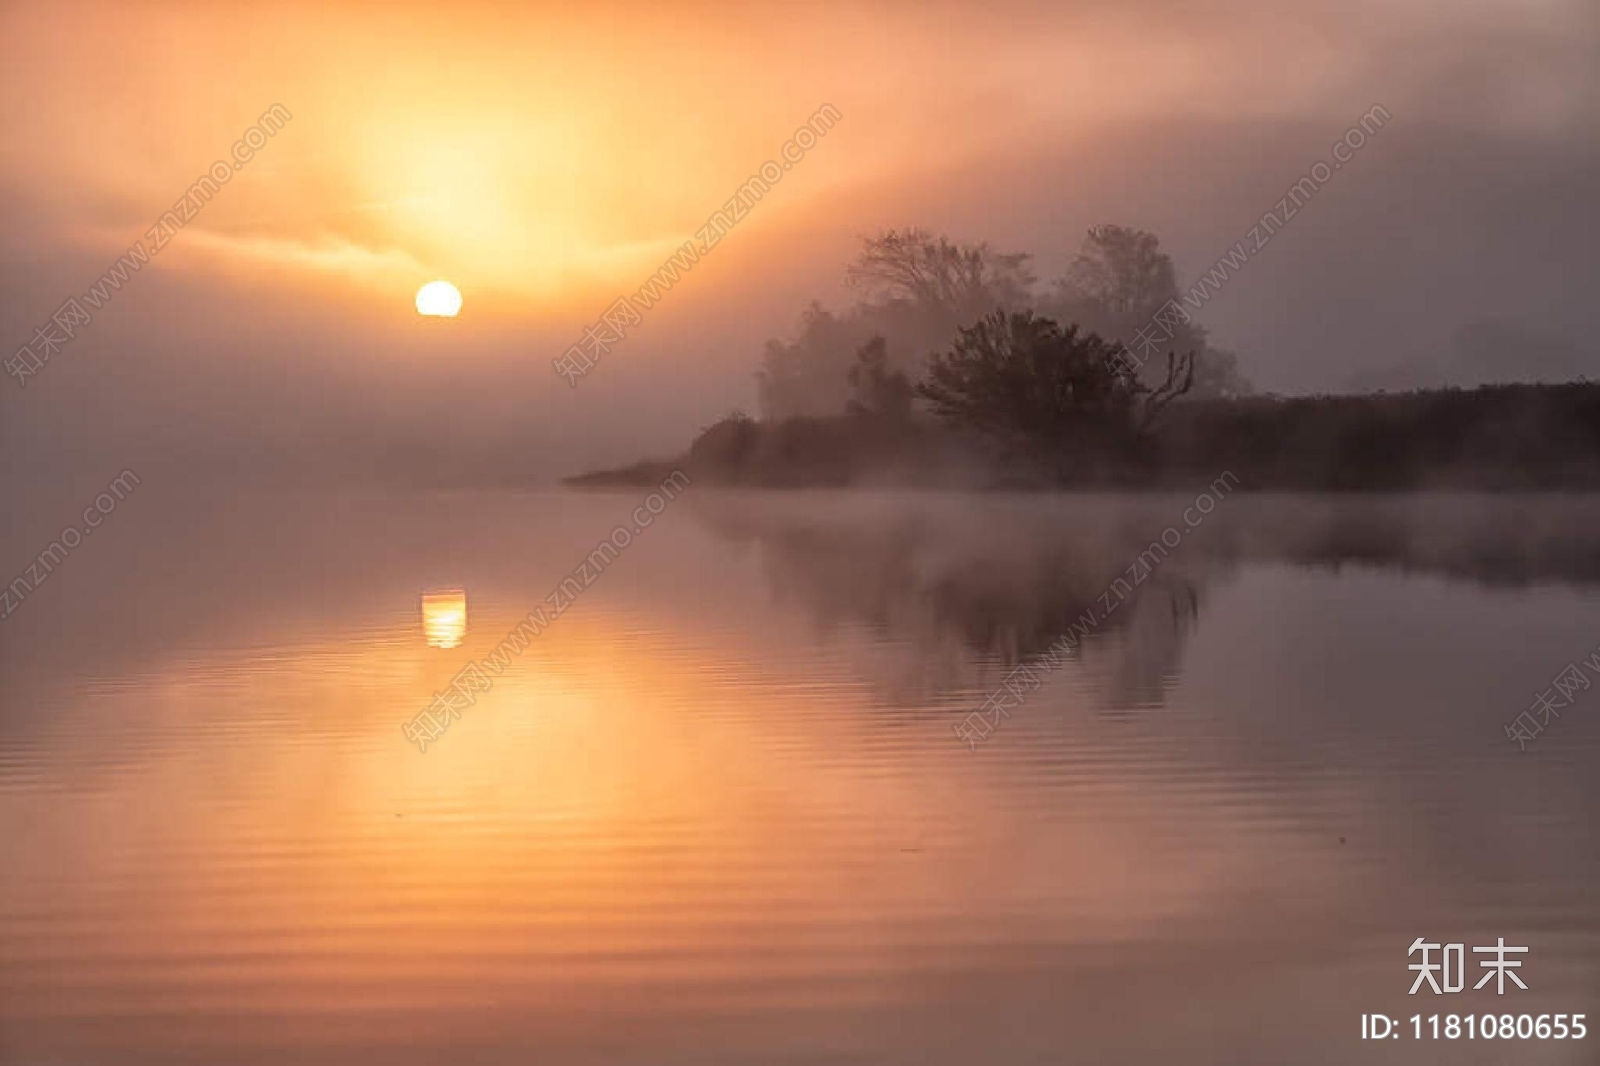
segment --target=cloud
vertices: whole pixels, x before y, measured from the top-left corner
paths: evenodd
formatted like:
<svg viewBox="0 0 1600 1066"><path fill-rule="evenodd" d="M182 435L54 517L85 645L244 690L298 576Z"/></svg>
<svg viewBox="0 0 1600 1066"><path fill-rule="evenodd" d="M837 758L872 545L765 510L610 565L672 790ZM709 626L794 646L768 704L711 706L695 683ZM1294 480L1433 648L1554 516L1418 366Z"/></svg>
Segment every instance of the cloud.
<svg viewBox="0 0 1600 1066"><path fill-rule="evenodd" d="M1259 384L1286 391L1327 388L1446 347L1464 323L1492 317L1511 339L1536 334L1566 353L1597 328L1589 234L1600 228L1600 7L1587 0L1321 0L1288 8L1258 0L1161 0L919 4L697 5L684 12L641 3L520 10L463 1L443 10L341 4L219 7L66 3L0 9L0 34L32 44L0 70L12 122L0 147L0 324L21 337L122 253L273 102L295 117L190 223L41 387L7 397L2 433L44 454L120 446L146 432L203 439L220 425L249 439L242 453L362 438L376 451L449 403L448 432L483 441L523 440L517 461L544 475L669 446L751 396L750 375L766 337L788 333L809 298L839 302L839 275L858 235L885 225L916 224L1036 254L1042 275L1061 269L1088 225L1120 221L1158 231L1187 284L1229 249L1355 118L1380 102L1396 117L1203 313ZM547 361L620 292L632 291L824 101L846 116L614 355L603 380L567 395ZM435 275L461 284L471 313L450 332L415 332L409 293Z"/></svg>
<svg viewBox="0 0 1600 1066"><path fill-rule="evenodd" d="M305 240L249 235L235 235L197 228L184 230L180 247L225 259L290 270L306 270L345 277L358 282L370 284L399 281L403 284L432 272L412 254L396 248L378 249L367 247L339 238Z"/></svg>

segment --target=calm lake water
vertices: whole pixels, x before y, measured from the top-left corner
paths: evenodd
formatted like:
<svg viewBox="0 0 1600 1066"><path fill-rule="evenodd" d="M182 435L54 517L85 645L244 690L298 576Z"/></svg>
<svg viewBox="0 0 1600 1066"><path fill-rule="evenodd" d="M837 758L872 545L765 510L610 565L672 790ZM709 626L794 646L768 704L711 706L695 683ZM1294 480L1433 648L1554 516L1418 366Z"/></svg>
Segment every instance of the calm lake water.
<svg viewBox="0 0 1600 1066"><path fill-rule="evenodd" d="M0 716L0 1063L1243 1063L1597 1062L1600 1019L1600 683L1580 692L1522 753L1503 728L1600 642L1600 503L1589 497L1225 497L1189 529L1193 493L1154 497L685 492L634 537L422 754L401 732L467 664L481 660L620 524L631 535L643 493L270 495L185 502L152 485L134 496L0 627L6 698ZM1585 1041L1411 1040L1410 1014L1591 1013ZM1095 622L980 739L957 733L1015 665L1041 655L1089 611ZM1467 992L1408 996L1415 938L1467 944ZM1525 945L1522 989L1476 991L1479 945ZM1363 1043L1362 1013L1400 1018L1405 1039ZM1135 562L1170 525L1171 554ZM10 572L45 547L18 537Z"/></svg>

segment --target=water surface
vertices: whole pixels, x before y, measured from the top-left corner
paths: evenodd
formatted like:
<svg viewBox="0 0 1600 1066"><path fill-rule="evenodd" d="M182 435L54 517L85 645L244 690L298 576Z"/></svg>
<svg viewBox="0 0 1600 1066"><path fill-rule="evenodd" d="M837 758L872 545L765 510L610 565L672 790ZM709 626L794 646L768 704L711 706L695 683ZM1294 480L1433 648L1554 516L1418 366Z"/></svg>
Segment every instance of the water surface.
<svg viewBox="0 0 1600 1066"><path fill-rule="evenodd" d="M1600 809L1600 685L1584 693L1521 754L1503 727L1600 639L1600 502L1552 497L1226 497L1193 529L1181 518L1193 497L688 492L633 536L639 494L258 495L202 507L153 489L132 500L0 629L6 699L0 717L0 1061L7 1063L1446 1062L1592 1062L1594 1043L1360 1042L1361 1013L1586 1012L1600 987L1600 898L1591 828ZM465 665L482 659L620 524L632 539L423 754L401 731ZM1408 946L1415 939L1527 945L1526 991L1409 997ZM1034 662L1098 604L1103 617L978 741L957 732L1016 664ZM465 631L421 611L425 593L452 610L465 595ZM1151 566L1134 562L1169 525L1180 543Z"/></svg>

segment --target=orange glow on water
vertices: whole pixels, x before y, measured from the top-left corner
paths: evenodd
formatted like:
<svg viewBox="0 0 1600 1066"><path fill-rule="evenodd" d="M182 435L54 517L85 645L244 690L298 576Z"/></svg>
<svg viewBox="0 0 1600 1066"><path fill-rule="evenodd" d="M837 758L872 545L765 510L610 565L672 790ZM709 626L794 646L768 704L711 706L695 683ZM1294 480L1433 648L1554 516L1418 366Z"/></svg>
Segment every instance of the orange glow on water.
<svg viewBox="0 0 1600 1066"><path fill-rule="evenodd" d="M467 604L465 591L461 589L450 589L423 593L421 599L422 622L425 638L429 646L444 649L452 649L462 645L467 629Z"/></svg>

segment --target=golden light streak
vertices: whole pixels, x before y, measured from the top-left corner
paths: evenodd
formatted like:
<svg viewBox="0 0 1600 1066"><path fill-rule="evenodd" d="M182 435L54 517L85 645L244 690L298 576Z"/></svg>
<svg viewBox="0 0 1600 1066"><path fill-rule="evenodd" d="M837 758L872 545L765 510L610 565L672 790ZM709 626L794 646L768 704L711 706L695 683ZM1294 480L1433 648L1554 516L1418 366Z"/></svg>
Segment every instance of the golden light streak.
<svg viewBox="0 0 1600 1066"><path fill-rule="evenodd" d="M421 599L422 622L426 641L430 646L443 649L452 649L460 646L465 638L467 627L467 603L465 591L460 588L423 593Z"/></svg>

